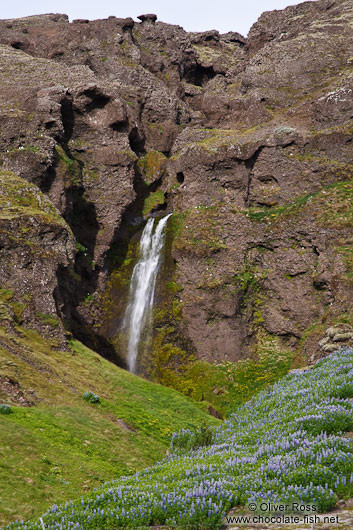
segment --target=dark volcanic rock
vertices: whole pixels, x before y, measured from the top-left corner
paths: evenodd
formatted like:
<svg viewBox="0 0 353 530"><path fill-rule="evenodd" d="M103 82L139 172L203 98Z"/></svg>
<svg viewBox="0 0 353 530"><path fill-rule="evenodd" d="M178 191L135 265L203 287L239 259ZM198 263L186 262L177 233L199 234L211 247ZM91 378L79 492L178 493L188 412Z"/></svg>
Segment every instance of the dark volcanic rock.
<svg viewBox="0 0 353 530"><path fill-rule="evenodd" d="M5 305L11 308L17 323L24 323L36 328L40 331L62 339L63 335L63 327L59 317L63 317L58 303L57 294L58 286L57 271L63 267L69 268L73 263L75 251L75 241L71 230L58 211L50 201L36 186L11 173L0 171L0 200L2 206L0 216L0 269L2 289L6 288ZM7 313L2 311L1 319L7 320Z"/></svg>
<svg viewBox="0 0 353 530"><path fill-rule="evenodd" d="M140 15L141 23L112 16L105 20L69 22L67 15L52 14L0 21L0 89L2 204L1 260L2 288L15 292L16 302L25 306L20 315L15 305L1 302L0 315L10 326L14 318L48 333L48 315L59 317L56 332L60 340L64 339L64 324L86 343L125 363L116 336L126 302L126 289L138 224L146 196L157 191L163 196L161 208L172 208L175 214L168 245L172 254L166 280L182 287L168 296L162 285L157 299L164 347L184 349L208 360L236 359L258 352L267 339L276 340L280 347L312 356L330 323L353 322L351 310L353 253L352 166L353 110L352 102L353 12L351 0L318 0L263 14L245 38L233 31L223 35L215 30L189 34L180 27L161 22L152 14ZM19 197L7 199L5 181L13 191L19 186ZM172 302L178 306L177 317L162 308Z"/></svg>
<svg viewBox="0 0 353 530"><path fill-rule="evenodd" d="M157 19L157 15L153 14L144 14L137 17L142 22L146 22L154 24L155 23Z"/></svg>

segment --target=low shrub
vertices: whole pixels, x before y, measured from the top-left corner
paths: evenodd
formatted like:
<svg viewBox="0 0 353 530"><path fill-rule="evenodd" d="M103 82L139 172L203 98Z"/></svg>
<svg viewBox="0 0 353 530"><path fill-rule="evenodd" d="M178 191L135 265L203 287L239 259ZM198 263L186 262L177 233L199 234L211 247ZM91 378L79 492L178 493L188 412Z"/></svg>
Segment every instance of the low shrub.
<svg viewBox="0 0 353 530"><path fill-rule="evenodd" d="M100 401L99 396L90 391L88 391L83 394L83 399L88 402L94 404L100 403Z"/></svg>
<svg viewBox="0 0 353 530"><path fill-rule="evenodd" d="M8 414L12 413L12 410L10 406L6 404L0 404L0 413L3 414Z"/></svg>
<svg viewBox="0 0 353 530"><path fill-rule="evenodd" d="M349 383L344 383L339 386L332 392L332 396L335 397L343 399L352 398L353 398L353 383L351 382L347 382Z"/></svg>
<svg viewBox="0 0 353 530"><path fill-rule="evenodd" d="M305 416L297 418L296 420L304 430L312 434L319 434L322 432L329 434L351 431L353 430L353 420L351 411L340 405L333 404L321 407L317 406L315 411L314 409L312 413Z"/></svg>
<svg viewBox="0 0 353 530"><path fill-rule="evenodd" d="M177 433L174 433L171 444L173 450L192 450L212 445L215 439L215 432L210 426L203 422L201 426L197 429L193 431L189 429L183 429Z"/></svg>

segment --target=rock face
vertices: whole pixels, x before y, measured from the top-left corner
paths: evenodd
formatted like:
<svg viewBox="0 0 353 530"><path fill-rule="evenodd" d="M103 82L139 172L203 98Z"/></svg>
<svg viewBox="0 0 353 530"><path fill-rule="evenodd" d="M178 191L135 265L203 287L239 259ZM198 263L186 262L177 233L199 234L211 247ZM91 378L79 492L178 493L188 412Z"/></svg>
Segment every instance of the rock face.
<svg viewBox="0 0 353 530"><path fill-rule="evenodd" d="M54 14L0 21L1 204L5 212L1 219L1 254L2 290L14 292L15 302L24 305L22 321L47 333L48 314L57 319L56 334L63 341L65 328L92 347L124 365L124 353L117 339L142 215L153 209L172 209L166 266L157 299L155 351L172 351L175 366L184 354L211 361L234 360L256 354L264 339L275 337L283 348L311 358L328 327L352 323L353 200L353 83L351 74L353 51L353 8L350 0L320 0L261 15L246 39L234 31L223 35L214 30L201 33L187 33L180 27L157 21L156 14L140 15L141 23L114 17L98 21L77 20L69 23L67 16ZM7 305L0 314L9 315L14 308Z"/></svg>

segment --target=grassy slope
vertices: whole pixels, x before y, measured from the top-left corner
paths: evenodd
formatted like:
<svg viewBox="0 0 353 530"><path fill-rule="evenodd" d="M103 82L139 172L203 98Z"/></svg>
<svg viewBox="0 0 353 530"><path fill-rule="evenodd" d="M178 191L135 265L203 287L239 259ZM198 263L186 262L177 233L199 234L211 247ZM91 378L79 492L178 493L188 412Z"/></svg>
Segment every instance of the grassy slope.
<svg viewBox="0 0 353 530"><path fill-rule="evenodd" d="M197 425L204 419L212 424L217 422L194 404L191 400L172 390L143 380L110 363L78 342L73 341L71 351L59 351L35 332L19 328L10 335L4 328L0 328L0 376L7 376L19 382L20 388L28 399L36 402L36 406L27 408L13 406L14 414L0 416L0 525L15 519L26 519L40 513L51 505L76 496L97 486L107 480L132 473L149 465L164 456L172 432L182 427ZM91 405L82 399L83 391L91 390L100 396L101 404ZM0 402L11 403L11 398L2 394L0 386Z"/></svg>
<svg viewBox="0 0 353 530"><path fill-rule="evenodd" d="M222 526L222 517L233 507L247 506L248 502L280 504L288 505L288 515L293 502L302 505L316 505L318 511L323 512L334 508L338 498L350 498L353 493L353 443L352 439L353 419L353 349L339 352L319 362L313 369L290 374L237 409L232 416L216 429L210 445L192 449L195 434L185 429L173 438L173 451L169 458L137 475L111 482L93 493L61 506L54 506L51 511L43 516L46 527L55 530L74 528L78 530L104 530L129 527L134 530L154 524L166 524L174 528L205 529L216 530ZM10 526L10 530L41 530L39 519L35 519L22 524Z"/></svg>

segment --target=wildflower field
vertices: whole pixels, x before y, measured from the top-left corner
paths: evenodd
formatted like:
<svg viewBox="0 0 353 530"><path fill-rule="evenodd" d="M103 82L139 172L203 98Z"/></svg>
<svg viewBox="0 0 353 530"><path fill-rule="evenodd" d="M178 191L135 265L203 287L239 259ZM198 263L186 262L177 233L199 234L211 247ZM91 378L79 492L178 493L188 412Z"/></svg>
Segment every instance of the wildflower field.
<svg viewBox="0 0 353 530"><path fill-rule="evenodd" d="M220 529L224 515L234 506L245 505L250 501L293 502L316 504L319 511L331 510L339 498L353 497L353 440L347 433L353 431L352 401L353 395L353 350L345 350L320 361L310 370L290 374L240 407L220 426L205 430L207 436L200 436L200 432L186 429L173 434L170 456L150 468L131 476L108 483L88 495L60 506L54 505L43 517L45 528L52 530L75 529L79 530L147 527L153 524L164 524L175 527ZM7 530L42 530L39 518L30 521L10 524Z"/></svg>

